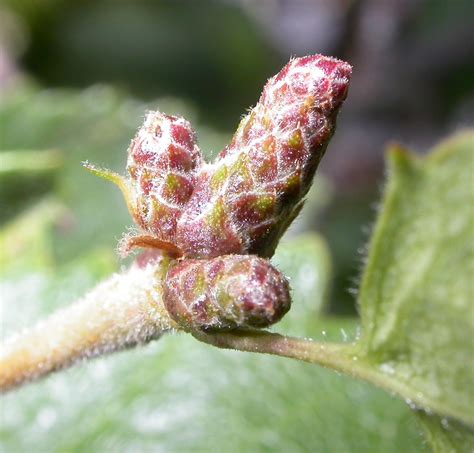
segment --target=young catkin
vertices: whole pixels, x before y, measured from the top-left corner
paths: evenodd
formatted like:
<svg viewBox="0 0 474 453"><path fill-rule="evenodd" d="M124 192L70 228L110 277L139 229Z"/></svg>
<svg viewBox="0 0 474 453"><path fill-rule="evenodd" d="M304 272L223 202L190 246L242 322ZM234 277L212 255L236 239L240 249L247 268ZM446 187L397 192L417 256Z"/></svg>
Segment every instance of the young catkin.
<svg viewBox="0 0 474 453"><path fill-rule="evenodd" d="M176 238L183 255L190 258L210 258L225 254L256 254L266 257L272 256L279 238L298 213L303 199L309 188L315 171L335 128L336 116L347 93L352 66L342 61L320 55L292 59L279 73L268 81L258 103L241 122L231 142L219 155L215 162L201 166L193 193L182 216L178 220Z"/></svg>
<svg viewBox="0 0 474 453"><path fill-rule="evenodd" d="M163 301L170 316L183 330L217 330L243 328L257 328L266 327L280 320L290 307L291 301L288 282L281 272L272 266L269 261L255 256L243 255L228 255L206 260L185 260L174 262L168 270L163 287Z"/></svg>

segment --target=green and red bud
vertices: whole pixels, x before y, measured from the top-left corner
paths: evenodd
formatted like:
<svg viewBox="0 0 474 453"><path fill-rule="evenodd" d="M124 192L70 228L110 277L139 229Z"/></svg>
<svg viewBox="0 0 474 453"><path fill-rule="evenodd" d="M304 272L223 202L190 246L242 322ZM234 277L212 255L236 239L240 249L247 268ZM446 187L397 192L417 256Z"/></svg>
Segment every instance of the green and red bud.
<svg viewBox="0 0 474 453"><path fill-rule="evenodd" d="M266 260L254 256L228 255L206 260L184 260L176 262L169 267L164 283L163 300L166 308L172 319L186 331L204 330L208 331L243 328L259 328L266 327L280 320L289 309L291 304L288 282L284 276Z"/></svg>
<svg viewBox="0 0 474 453"><path fill-rule="evenodd" d="M196 136L189 122L180 117L166 115L156 111L148 113L144 123L131 143L128 151L127 170L129 177L129 183L132 194L132 216L139 227L148 234L166 242L175 243L176 226L185 206L193 191L196 177L196 173L201 164L201 154L196 142Z"/></svg>
<svg viewBox="0 0 474 453"><path fill-rule="evenodd" d="M266 260L253 255L272 257L280 237L299 212L316 170L335 128L337 114L347 94L351 71L350 65L337 59L316 55L292 59L279 73L268 81L257 105L242 120L232 140L212 164L203 163L194 132L188 121L178 117L151 111L128 148L127 178L86 164L90 171L114 182L123 192L129 211L140 230L138 235L124 238L120 247L125 254L134 247L145 247L181 260L171 261L163 284L163 300L170 315L181 328L190 331L266 327L278 321L289 310L291 301L287 279Z"/></svg>
<svg viewBox="0 0 474 453"><path fill-rule="evenodd" d="M213 164L203 165L198 175L196 186L183 214L178 221L176 243L186 257L195 258L208 258L230 253L241 254L251 253L267 257L272 256L278 241L301 207L301 202L309 189L315 172L335 128L335 120L340 107L346 96L351 74L351 66L339 60L318 55L292 59L275 77L269 80L264 89L259 102L241 122L231 142L219 155Z"/></svg>
<svg viewBox="0 0 474 453"><path fill-rule="evenodd" d="M231 142L212 164L204 164L191 125L182 118L155 112L149 113L129 148L127 166L128 178L87 165L91 171L116 183L122 190L132 216L141 231L138 236L127 238L122 242L122 249L125 253L133 247L158 247L173 257L208 258L229 254L255 254L265 257L272 256L280 237L299 212L320 160L334 131L337 114L347 93L352 67L343 61L319 55L292 59L279 73L268 81L257 105L242 120Z"/></svg>
<svg viewBox="0 0 474 453"><path fill-rule="evenodd" d="M139 230L139 235L127 235L120 241L119 250L122 255L127 255L130 250L136 247L161 249L165 254L177 258L183 254L177 245L176 234L177 223L183 212L194 188L202 162L201 153L196 142L196 135L189 122L183 118L164 114L158 111L153 111L148 113L143 124L132 141L128 149L127 170L128 175L125 177L106 169L98 168L87 162L83 163L85 167L94 174L111 181L119 187L123 194L129 211Z"/></svg>

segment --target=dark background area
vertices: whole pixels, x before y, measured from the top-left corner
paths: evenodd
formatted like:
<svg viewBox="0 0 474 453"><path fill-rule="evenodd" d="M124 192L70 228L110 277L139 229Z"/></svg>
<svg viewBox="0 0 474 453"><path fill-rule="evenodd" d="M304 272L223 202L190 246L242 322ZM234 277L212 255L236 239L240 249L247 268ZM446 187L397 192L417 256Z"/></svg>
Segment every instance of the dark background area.
<svg viewBox="0 0 474 453"><path fill-rule="evenodd" d="M155 98L172 96L186 100L195 110L199 123L217 130L230 137L241 115L255 103L266 79L274 74L293 56L315 53L333 55L348 61L354 66L354 75L348 99L340 116L338 129L321 166L331 198L324 208L310 213L303 227L320 231L329 242L334 261L334 279L330 311L341 314L354 313L354 297L349 291L357 278L364 247L373 218L383 179L383 154L387 143L395 141L422 153L444 136L472 122L474 106L474 74L472 21L474 5L470 0L338 0L285 0L249 1L241 0L149 1L115 0L65 1L6 0L0 7L0 86L3 93L9 92L26 78L45 88L84 88L99 84L111 85L136 98L152 103Z"/></svg>

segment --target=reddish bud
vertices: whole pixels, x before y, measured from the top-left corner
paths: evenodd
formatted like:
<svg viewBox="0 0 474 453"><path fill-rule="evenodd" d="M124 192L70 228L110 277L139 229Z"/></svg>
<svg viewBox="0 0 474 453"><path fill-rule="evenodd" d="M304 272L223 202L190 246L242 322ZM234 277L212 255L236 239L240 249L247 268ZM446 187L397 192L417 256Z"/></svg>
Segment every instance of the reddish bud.
<svg viewBox="0 0 474 453"><path fill-rule="evenodd" d="M166 276L164 287L164 303L171 317L185 330L213 330L266 327L280 320L289 309L291 302L288 283L285 277L266 260L253 256L228 255L208 260L184 260L171 265Z"/></svg>
<svg viewBox="0 0 474 453"><path fill-rule="evenodd" d="M143 125L131 143L128 152L127 170L129 175L129 182L132 193L131 200L131 209L134 220L145 232L161 241L175 243L176 224L182 213L183 208L191 196L195 183L196 171L201 164L201 154L196 142L195 134L189 122L179 117L163 114L156 111L148 114Z"/></svg>
<svg viewBox="0 0 474 453"><path fill-rule="evenodd" d="M230 144L220 154L215 163L202 166L198 176L198 182L177 227L176 243L186 257L207 258L230 253L242 254L253 253L267 257L272 255L279 239L301 208L301 201L308 191L318 164L334 131L337 113L347 93L351 71L350 65L337 59L316 55L292 60L274 77L269 80L257 105L242 121Z"/></svg>
<svg viewBox="0 0 474 453"><path fill-rule="evenodd" d="M156 112L149 113L143 125L130 145L127 167L129 178L123 178L111 172L86 165L90 170L118 184L125 196L130 212L141 230L140 235L124 239L121 249L125 253L133 247L158 247L172 257L211 258L228 254L255 254L265 257L272 256L280 237L301 209L303 200L310 187L315 172L335 128L336 116L347 93L352 66L342 61L320 55L292 59L279 73L268 81L257 105L242 120L231 142L212 164L203 164L194 131L185 119Z"/></svg>

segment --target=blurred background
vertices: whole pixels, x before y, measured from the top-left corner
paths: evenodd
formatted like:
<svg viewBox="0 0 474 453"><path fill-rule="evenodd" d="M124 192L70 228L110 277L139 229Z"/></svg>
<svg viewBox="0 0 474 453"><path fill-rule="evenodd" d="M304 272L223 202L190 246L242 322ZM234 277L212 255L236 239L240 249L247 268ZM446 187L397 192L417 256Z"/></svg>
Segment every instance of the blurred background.
<svg viewBox="0 0 474 453"><path fill-rule="evenodd" d="M2 301L2 336L32 324L35 320L72 301L125 264L114 254L117 241L132 223L118 189L82 170L81 161L88 160L119 172L125 171L126 150L147 108L186 116L197 130L200 147L210 159L229 141L242 113L255 104L266 80L280 70L290 57L321 52L350 62L355 69L349 95L338 120L338 128L321 165L303 213L293 225L278 250L274 261L291 279L295 304L277 331L323 340L350 341L359 335L355 291L384 179L384 149L392 141L422 153L442 138L472 122L474 109L473 2L469 0L126 0L3 0L0 6L0 294ZM408 405L371 386L306 364L248 354L231 354L202 345L189 336L169 336L144 348L93 361L6 396L0 411L0 449L5 452L212 451L352 451L417 452L427 450Z"/></svg>
<svg viewBox="0 0 474 453"><path fill-rule="evenodd" d="M472 16L474 5L470 0L207 0L131 1L123 0L65 1L4 0L0 8L0 81L3 98L25 88L89 90L88 108L99 111L105 89L111 88L138 103L127 119L133 126L141 121L140 101L150 108L169 109L195 120L202 145L212 155L227 141L244 111L255 103L267 78L274 74L293 56L315 53L333 55L348 61L355 67L349 97L340 116L338 130L322 163L320 174L324 175L318 207L300 223L300 228L320 230L329 242L335 265L335 271L330 310L337 313L354 313L353 297L348 293L357 278L362 248L373 218L383 176L383 154L388 141L396 141L416 150L427 149L440 138L469 123L474 109L474 62L472 56ZM111 166L125 161L126 138L124 144L98 157L99 163ZM4 131L4 148L17 147L16 138L9 144L10 131ZM82 155L93 161L98 161L92 149ZM63 140L47 145L64 148ZM8 216L9 206L2 206L3 217ZM35 147L41 144L26 143L20 147ZM14 193L21 198L26 193Z"/></svg>

